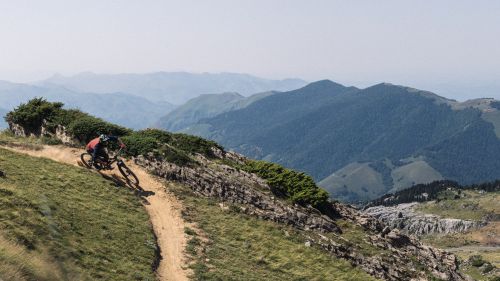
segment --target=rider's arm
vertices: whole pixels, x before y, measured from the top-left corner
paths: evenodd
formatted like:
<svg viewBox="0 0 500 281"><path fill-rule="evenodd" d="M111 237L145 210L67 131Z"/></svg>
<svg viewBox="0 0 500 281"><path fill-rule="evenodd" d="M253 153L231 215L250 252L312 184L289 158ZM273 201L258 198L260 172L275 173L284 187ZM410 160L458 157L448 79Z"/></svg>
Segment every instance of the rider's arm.
<svg viewBox="0 0 500 281"><path fill-rule="evenodd" d="M117 142L122 149L123 147L124 149L125 145L119 137L114 136L110 136L110 140Z"/></svg>

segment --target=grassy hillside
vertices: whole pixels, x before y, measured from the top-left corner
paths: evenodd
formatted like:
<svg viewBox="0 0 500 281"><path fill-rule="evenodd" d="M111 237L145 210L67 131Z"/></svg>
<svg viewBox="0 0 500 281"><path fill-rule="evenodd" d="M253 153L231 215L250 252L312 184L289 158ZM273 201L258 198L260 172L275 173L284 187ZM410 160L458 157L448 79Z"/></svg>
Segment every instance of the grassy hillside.
<svg viewBox="0 0 500 281"><path fill-rule="evenodd" d="M0 239L0 249L7 249L7 254L0 257L5 263L0 269L0 278L13 279L20 270L22 275L16 280L62 280L66 279L111 280L151 280L155 245L147 219L135 197L126 191L113 186L88 171L42 159L28 157L0 149L0 171L6 164L13 168L4 170L15 186L9 192L18 188L17 184L24 184L28 187L22 194L14 193L9 198L28 198L33 205L42 193L49 207L51 220L55 220L56 231L65 234L45 246L41 241L56 239L51 236L52 224L30 224L26 226L15 226L23 233L30 233L46 227L46 236L29 237L36 248L31 249L22 238L18 238L18 231L0 231L0 234L10 238ZM335 258L323 250L305 245L309 233L240 213L234 208L221 208L218 201L193 194L189 188L170 183L170 187L181 200L184 206L183 216L187 221L195 223L196 228L185 228L190 239L186 250L191 257L193 280L376 280L365 272L352 266L347 260ZM210 142L198 143L198 138L152 130L132 133L129 137L140 142L148 138L170 144L183 150L203 153ZM18 143L33 148L43 143L42 139L14 137L4 133L0 138L0 144ZM287 171L286 182L297 179L314 184L309 178L302 174ZM359 230L352 232L345 227L346 239L362 239ZM4 212L13 213L20 212L9 206ZM91 227L82 227L94 220L96 225ZM38 215L40 220L47 220L43 212ZM13 177L21 166L24 172ZM135 263L133 267L123 259L129 259ZM135 143L126 137L132 149ZM274 171L280 167L274 164L268 164L274 167ZM51 183L46 188L39 183ZM131 252L136 252L137 256L130 257ZM60 231L59 225L67 226ZM61 180L54 182L53 176ZM93 241L88 241L87 236L92 237ZM115 238L124 242L114 242ZM65 171L57 173L54 169ZM36 167L42 167L38 173ZM71 206L77 202L76 208Z"/></svg>
<svg viewBox="0 0 500 281"><path fill-rule="evenodd" d="M275 93L271 91L257 94L247 97L242 96L237 93L205 94L188 101L161 118L156 125L161 128L165 129L172 132L189 130L189 127L197 124L201 120L212 117L225 112L243 108L258 100Z"/></svg>
<svg viewBox="0 0 500 281"><path fill-rule="evenodd" d="M199 120L212 117L224 112L235 109L236 104L240 101L246 98L236 93L223 93L221 94L206 94L192 99L170 112L166 115L161 117L157 124L158 127L171 131L178 131L198 122Z"/></svg>
<svg viewBox="0 0 500 281"><path fill-rule="evenodd" d="M115 186L101 177L84 169L58 163L45 159L31 157L0 149L0 169L5 173L5 177L0 178L0 233L0 279L7 280L154 280L153 266L156 258L156 244L147 214L136 197L128 190Z"/></svg>
<svg viewBox="0 0 500 281"><path fill-rule="evenodd" d="M485 193L481 193L477 190L463 190L460 194L450 191L442 192L441 200L422 203L417 210L424 213L435 214L443 217L470 220L481 220L489 215L500 214L500 191ZM460 198L455 198L456 194Z"/></svg>
<svg viewBox="0 0 500 281"><path fill-rule="evenodd" d="M192 259L191 267L194 271L194 280L201 280L321 280L376 280L365 272L350 265L346 260L335 258L322 250L314 247L309 247L305 245L308 233L304 231L298 231L290 227L267 221L263 221L251 216L240 213L238 209L222 205L216 200L196 196L188 188L172 184L170 188L182 201L185 209L183 213L186 220L197 224L198 229L187 228L186 232L190 238L187 249ZM347 230L345 235L352 233Z"/></svg>
<svg viewBox="0 0 500 281"><path fill-rule="evenodd" d="M444 235L432 235L422 238L426 243L438 247L445 248L459 256L464 262L461 269L476 280L496 280L494 272L495 270L485 273L483 268L474 265L467 261L477 257L486 263L491 263L493 266L500 267L500 240L499 236L500 232L500 204L498 204L500 197L500 192L492 192L480 194L479 191L469 190L463 192L462 198L456 199L441 200L440 202L427 202L419 206L418 210L428 214L434 214L449 218L454 218L474 220L480 220L489 216L493 218L486 227L464 233L459 233ZM497 268L497 274L500 274Z"/></svg>

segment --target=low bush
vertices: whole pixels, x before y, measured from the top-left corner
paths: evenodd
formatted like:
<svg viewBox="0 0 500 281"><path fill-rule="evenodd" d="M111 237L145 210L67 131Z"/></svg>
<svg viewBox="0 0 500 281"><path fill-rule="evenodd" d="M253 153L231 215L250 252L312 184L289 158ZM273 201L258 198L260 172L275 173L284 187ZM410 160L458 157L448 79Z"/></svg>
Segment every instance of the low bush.
<svg viewBox="0 0 500 281"><path fill-rule="evenodd" d="M131 156L145 155L151 152L155 152L159 147L158 141L154 138L150 137L146 137L140 136L134 133L134 134L127 136L121 138L127 147L127 154Z"/></svg>
<svg viewBox="0 0 500 281"><path fill-rule="evenodd" d="M130 135L123 137L122 140L127 146L127 155L131 156L146 155L149 153L153 153L157 157L161 157L167 161L182 166L188 165L194 163L190 156L186 152L171 146L167 142L170 138L171 134L170 133L154 129L156 130L146 130L135 132Z"/></svg>
<svg viewBox="0 0 500 281"><path fill-rule="evenodd" d="M172 138L171 145L181 150L185 151L189 153L198 153L210 158L216 157L213 153L212 148L223 150L221 146L215 142L211 141L195 136L184 134L179 133L175 134L172 134Z"/></svg>
<svg viewBox="0 0 500 281"><path fill-rule="evenodd" d="M276 164L264 161L247 160L246 165L239 167L248 172L254 173L265 179L268 183L278 194L282 194L293 202L302 205L311 205L317 208L321 208L327 204L329 199L328 192L318 187L310 176L304 173L291 170Z"/></svg>
<svg viewBox="0 0 500 281"><path fill-rule="evenodd" d="M216 143L194 136L182 134L176 134L156 129L148 129L135 132L124 127L113 124L92 116L79 110L73 109L63 109L63 103L57 103L49 102L42 98L35 98L27 103L21 105L11 112L7 114L6 120L18 124L31 131L39 131L43 124L49 132L55 132L56 127L60 125L64 126L68 133L84 144L101 134L106 134L121 137L123 141L127 146L127 155L132 156L145 155L149 153L159 156L170 162L180 165L187 165L195 162L189 155L198 153L210 158L215 157L211 148L224 149ZM48 136L44 136L42 143L59 144L60 142Z"/></svg>
<svg viewBox="0 0 500 281"><path fill-rule="evenodd" d="M472 266L478 267L482 266L485 262L482 257L481 255L474 255L469 258L469 262L470 262Z"/></svg>
<svg viewBox="0 0 500 281"><path fill-rule="evenodd" d="M118 136L124 136L129 134L132 132L131 130L102 120L102 119L90 116L82 117L71 122L67 127L68 132L78 139L80 141L85 143L98 136L101 134L106 134Z"/></svg>
<svg viewBox="0 0 500 281"><path fill-rule="evenodd" d="M60 113L62 109L63 103L55 103L49 102L42 98L35 98L25 103L21 104L14 110L8 113L4 119L8 122L15 123L21 126L30 131L34 131L39 128L40 128L44 121L50 122L56 115Z"/></svg>
<svg viewBox="0 0 500 281"><path fill-rule="evenodd" d="M136 132L135 134L142 137L146 137L153 138L159 142L162 143L170 143L172 140L172 136L173 134L169 132L157 129L144 129L146 130L141 130Z"/></svg>
<svg viewBox="0 0 500 281"><path fill-rule="evenodd" d="M63 143L61 140L53 137L46 136L42 136L40 139L42 143L42 144L53 145L59 145Z"/></svg>
<svg viewBox="0 0 500 281"><path fill-rule="evenodd" d="M89 141L100 134L110 134L119 136L123 136L131 133L131 130L117 125L112 124L101 119L97 118L75 109L71 109L67 110L62 108L64 104L59 102L49 102L42 98L35 98L25 103L20 105L15 109L7 114L5 118L7 122L11 122L17 124L30 131L38 132L43 124L49 131L54 132L57 125L65 126L70 134L74 135L77 139L83 143Z"/></svg>
<svg viewBox="0 0 500 281"><path fill-rule="evenodd" d="M176 164L182 166L191 165L189 164L194 164L195 162L187 153L181 150L173 148L168 146L165 146L160 149L160 155L164 157L164 159L168 161Z"/></svg>
<svg viewBox="0 0 500 281"><path fill-rule="evenodd" d="M223 148L215 142L211 141L195 136L179 133L172 133L157 129L147 129L136 132L136 134L145 137L150 137L156 139L159 143L169 144L170 146L183 151L190 154L198 153L210 158L215 156L213 153L212 148L223 150Z"/></svg>

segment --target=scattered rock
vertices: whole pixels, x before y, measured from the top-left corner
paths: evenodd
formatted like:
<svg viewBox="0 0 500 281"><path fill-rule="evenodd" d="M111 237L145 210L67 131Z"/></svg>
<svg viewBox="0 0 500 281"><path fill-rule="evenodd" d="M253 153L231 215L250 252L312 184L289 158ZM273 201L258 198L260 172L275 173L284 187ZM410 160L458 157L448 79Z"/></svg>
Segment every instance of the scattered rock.
<svg viewBox="0 0 500 281"><path fill-rule="evenodd" d="M200 195L215 198L222 202L218 205L222 208L235 203L242 212L263 219L291 226L298 229L311 231L311 235L304 244L307 248L314 244L337 257L345 259L377 278L385 280L427 280L429 274L440 279L461 281L466 279L458 271L458 263L455 256L444 251L423 245L419 241L404 234L390 225L386 226L383 222L368 214L363 213L352 207L338 202L332 202L331 207L337 217L323 215L314 208L290 204L276 197L266 182L254 174L248 173L207 159L199 154L196 159L201 164L191 167L182 167L150 156L140 156L134 159L136 163L152 173L161 177L184 184ZM383 255L365 256L357 246L339 235L342 231L335 222L335 218L341 218L365 229L367 233L373 233L366 242L379 249L389 253ZM243 164L245 158L237 153L227 152L224 159ZM265 257L259 257L256 262L266 264ZM331 240L330 235L337 237L337 241ZM415 270L417 266L427 270ZM288 232L284 230L284 235L289 236Z"/></svg>
<svg viewBox="0 0 500 281"><path fill-rule="evenodd" d="M225 165L218 165L217 168L209 168L210 161L200 155L197 159L201 164L194 167L182 167L175 164L159 160L152 156L148 157L140 156L134 159L136 163L154 174L167 179L180 182L190 187L195 192L204 196L213 197L217 198L223 201L221 208L227 203L234 203L246 206L240 209L247 214L254 215L260 218L290 225L305 230L318 230L324 232L339 232L340 230L334 221L330 218L319 213L316 209L303 207L298 205L291 205L284 201L272 199L273 195L269 186L264 180L253 174L237 170Z"/></svg>
<svg viewBox="0 0 500 281"><path fill-rule="evenodd" d="M389 207L385 206L378 206L367 208L364 212L381 220L387 225L392 228L397 228L406 233L419 236L428 234L441 233L445 234L450 233L465 232L485 226L487 223L483 221L475 221L456 219L442 218L435 215L423 214L415 211L414 207L420 203L407 203Z"/></svg>

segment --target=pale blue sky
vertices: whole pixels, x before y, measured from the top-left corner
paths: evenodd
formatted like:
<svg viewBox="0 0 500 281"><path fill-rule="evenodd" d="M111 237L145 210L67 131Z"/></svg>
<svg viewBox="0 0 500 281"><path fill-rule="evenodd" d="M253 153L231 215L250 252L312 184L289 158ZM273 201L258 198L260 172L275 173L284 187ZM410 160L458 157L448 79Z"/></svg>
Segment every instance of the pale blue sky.
<svg viewBox="0 0 500 281"><path fill-rule="evenodd" d="M446 96L459 99L483 96L500 96L500 1L402 1L351 1L235 0L173 1L39 0L25 1L0 0L0 79L22 81L42 78L56 72L68 75L83 71L104 73L171 71L212 72L242 72L270 78L298 77L311 81L325 78L347 84L363 86L384 81L431 90Z"/></svg>

